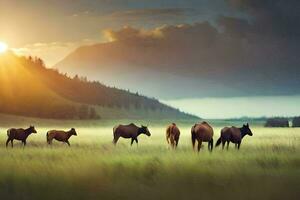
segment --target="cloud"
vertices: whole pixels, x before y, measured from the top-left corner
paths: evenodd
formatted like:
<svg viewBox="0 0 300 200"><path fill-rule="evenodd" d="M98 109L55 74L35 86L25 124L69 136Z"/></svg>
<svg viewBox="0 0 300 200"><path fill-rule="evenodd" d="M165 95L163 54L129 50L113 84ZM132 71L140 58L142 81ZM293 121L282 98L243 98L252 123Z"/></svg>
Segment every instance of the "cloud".
<svg viewBox="0 0 300 200"><path fill-rule="evenodd" d="M132 9L124 9L106 14L102 15L97 15L98 18L103 21L108 21L112 23L117 23L121 25L127 25L152 26L160 24L172 24L187 21L192 18L200 15L198 11L194 9L190 8L172 8L154 8ZM204 16L205 14L200 13Z"/></svg>
<svg viewBox="0 0 300 200"><path fill-rule="evenodd" d="M164 86L168 83L157 80L158 87L163 87L162 94L169 90L173 92L174 85L178 88L185 86L179 93L188 96L193 96L196 91L201 90L201 96L219 96L274 95L300 94L300 88L296 86L300 85L300 61L299 57L300 47L300 1L292 0L288 3L282 0L227 0L226 2L239 14L230 16L223 13L214 23L210 21L175 25L170 24L149 29L129 26L118 29L108 29L104 31L108 42L81 49L75 53L78 59L75 63L81 63L89 62L85 66L101 66L101 70L105 69L105 65L110 67L107 71L116 71L116 75L121 70L142 73L137 77L149 76L149 70L166 75L174 75L175 79L170 84L169 89ZM142 13L131 12L127 15L138 16ZM67 62L72 64L72 60ZM150 81L150 85L155 84ZM146 15L152 12L148 11Z"/></svg>
<svg viewBox="0 0 300 200"><path fill-rule="evenodd" d="M118 66L122 64L126 66L131 66L133 71L137 70L141 71L150 70L159 72L165 74L172 74L186 79L195 80L202 88L202 90L206 90L203 94L210 96L218 95L244 95L251 94L255 95L270 94L296 94L300 93L295 86L300 84L299 76L300 72L299 66L300 62L297 55L300 50L299 41L294 38L284 37L277 37L270 35L266 37L266 33L256 30L257 25L255 20L250 20L224 16L221 15L215 26L208 22L204 22L192 24L171 25L167 25L150 29L143 29L131 27L124 27L118 30L106 30L105 35L107 39L106 47L100 44L93 47L94 52L90 52L86 49L83 51L89 53L84 57L93 62L88 65L97 65L97 62L89 54L96 55L100 66ZM110 67L109 70L114 70L114 67ZM207 90L209 88L215 88L212 90ZM296 43L291 45L292 41ZM107 45L111 45L108 49Z"/></svg>
<svg viewBox="0 0 300 200"><path fill-rule="evenodd" d="M273 69L280 69L288 64L296 64L300 62L294 59L296 51L299 47L290 44L291 40L295 42L294 38L283 38L279 37L273 38L272 35L265 37L266 32L261 33L256 28L256 21L252 22L242 19L232 17L220 16L216 27L207 22L192 24L185 24L173 26L172 25L159 27L153 29L147 30L130 27L125 27L119 30L106 30L105 35L109 41L113 41L120 44L129 51L133 48L147 53L138 56L146 60L142 63L153 62L151 56L155 56L158 65L163 63L170 66L187 65L190 69L195 70L207 69L207 72L211 71L224 69L228 72L245 69L250 67L260 69L262 65L266 71ZM171 57L175 58L169 61L164 60Z"/></svg>
<svg viewBox="0 0 300 200"><path fill-rule="evenodd" d="M139 54L135 60L140 60L140 63L155 63L157 67L163 65L177 67L184 65L190 68L191 71L195 71L203 69L207 69L207 73L215 67L224 66L238 61L239 55L242 51L238 48L243 45L241 39L225 37L225 34L219 32L218 29L207 22L191 24L185 24L173 26L163 26L148 30L140 29L129 27L125 27L117 31L111 30L106 30L105 32L108 40L119 44L128 51L139 49ZM215 59L217 55L220 59ZM221 63L217 60L222 60L222 63Z"/></svg>
<svg viewBox="0 0 300 200"><path fill-rule="evenodd" d="M231 6L244 12L248 13L253 19L253 27L252 31L257 34L260 34L269 37L291 38L300 38L300 11L299 13L300 5L300 1L296 0L285 1L283 0L267 0L263 1L259 0L227 0Z"/></svg>
<svg viewBox="0 0 300 200"><path fill-rule="evenodd" d="M147 9L143 9L127 10L123 11L113 12L113 13L109 15L114 18L125 18L123 17L130 18L135 18L139 19L142 17L154 17L158 16L173 17L177 17L186 15L188 12L192 10L193 9L175 8L149 8Z"/></svg>

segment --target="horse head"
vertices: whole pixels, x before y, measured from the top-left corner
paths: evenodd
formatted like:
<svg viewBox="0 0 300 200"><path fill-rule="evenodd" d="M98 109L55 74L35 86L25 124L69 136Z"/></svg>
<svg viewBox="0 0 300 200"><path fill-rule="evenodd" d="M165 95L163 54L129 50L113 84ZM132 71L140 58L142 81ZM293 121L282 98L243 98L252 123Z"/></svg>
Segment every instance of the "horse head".
<svg viewBox="0 0 300 200"><path fill-rule="evenodd" d="M151 136L151 134L147 126L143 126L142 124L141 129L141 131L139 132L146 134L147 136Z"/></svg>
<svg viewBox="0 0 300 200"><path fill-rule="evenodd" d="M244 124L242 129L244 134L246 135L253 136L253 134L250 128L249 129L249 124L247 123L246 125Z"/></svg>
<svg viewBox="0 0 300 200"><path fill-rule="evenodd" d="M71 128L70 132L71 134L72 135L77 136L77 132L76 132L75 128Z"/></svg>
<svg viewBox="0 0 300 200"><path fill-rule="evenodd" d="M29 129L28 129L30 133L37 133L37 132L34 126L30 125Z"/></svg>

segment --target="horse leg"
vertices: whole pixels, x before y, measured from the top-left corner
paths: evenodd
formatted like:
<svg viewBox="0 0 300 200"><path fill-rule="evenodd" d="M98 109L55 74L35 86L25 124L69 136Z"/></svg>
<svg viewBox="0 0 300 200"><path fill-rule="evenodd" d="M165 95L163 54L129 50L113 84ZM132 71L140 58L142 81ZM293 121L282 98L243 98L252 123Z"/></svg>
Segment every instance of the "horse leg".
<svg viewBox="0 0 300 200"><path fill-rule="evenodd" d="M230 141L227 141L227 151L229 149L229 145Z"/></svg>
<svg viewBox="0 0 300 200"><path fill-rule="evenodd" d="M115 145L116 145L118 140L119 140L120 136L114 136L113 143Z"/></svg>
<svg viewBox="0 0 300 200"><path fill-rule="evenodd" d="M238 145L238 149L239 151L240 147L241 142L239 142Z"/></svg>
<svg viewBox="0 0 300 200"><path fill-rule="evenodd" d="M168 145L169 143L169 134L166 134L166 138Z"/></svg>
<svg viewBox="0 0 300 200"><path fill-rule="evenodd" d="M52 138L51 138L47 135L46 137L48 145L51 145L52 143Z"/></svg>
<svg viewBox="0 0 300 200"><path fill-rule="evenodd" d="M237 143L235 143L235 149L237 149Z"/></svg>
<svg viewBox="0 0 300 200"><path fill-rule="evenodd" d="M70 148L70 144L68 140L66 142Z"/></svg>
<svg viewBox="0 0 300 200"><path fill-rule="evenodd" d="M222 150L224 150L225 145L226 141L222 141Z"/></svg>
<svg viewBox="0 0 300 200"><path fill-rule="evenodd" d="M11 139L11 146L13 149L13 139Z"/></svg>
<svg viewBox="0 0 300 200"><path fill-rule="evenodd" d="M132 143L136 140L133 138L131 138L131 146L134 144Z"/></svg>
<svg viewBox="0 0 300 200"><path fill-rule="evenodd" d="M174 149L175 145L175 143L174 136L172 135L170 135L170 141L172 149Z"/></svg>
<svg viewBox="0 0 300 200"><path fill-rule="evenodd" d="M213 139L211 139L210 143L209 147L210 145L210 150L212 153L213 147Z"/></svg>
<svg viewBox="0 0 300 200"><path fill-rule="evenodd" d="M179 140L179 138L176 138L175 143L176 146L174 147L177 148Z"/></svg>
<svg viewBox="0 0 300 200"><path fill-rule="evenodd" d="M202 140L198 140L198 151L199 153L201 148L202 142Z"/></svg>
<svg viewBox="0 0 300 200"><path fill-rule="evenodd" d="M138 147L138 139L136 137L135 140Z"/></svg>
<svg viewBox="0 0 300 200"><path fill-rule="evenodd" d="M25 140L21 142L23 143L23 148L25 148L26 144L26 140Z"/></svg>
<svg viewBox="0 0 300 200"><path fill-rule="evenodd" d="M6 148L7 148L9 141L10 143L10 138L8 138L6 142Z"/></svg>
<svg viewBox="0 0 300 200"><path fill-rule="evenodd" d="M52 139L48 139L47 143L48 141L48 145L52 145L52 143L53 139L51 138Z"/></svg>

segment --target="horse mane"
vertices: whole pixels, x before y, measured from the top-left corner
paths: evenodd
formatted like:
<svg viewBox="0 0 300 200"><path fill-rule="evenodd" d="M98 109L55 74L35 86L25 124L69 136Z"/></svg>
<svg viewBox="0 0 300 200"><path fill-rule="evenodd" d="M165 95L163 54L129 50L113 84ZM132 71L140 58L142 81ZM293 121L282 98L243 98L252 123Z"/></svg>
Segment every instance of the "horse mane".
<svg viewBox="0 0 300 200"><path fill-rule="evenodd" d="M23 129L24 131L24 133L29 134L31 133L29 132L31 128L30 126L29 128Z"/></svg>

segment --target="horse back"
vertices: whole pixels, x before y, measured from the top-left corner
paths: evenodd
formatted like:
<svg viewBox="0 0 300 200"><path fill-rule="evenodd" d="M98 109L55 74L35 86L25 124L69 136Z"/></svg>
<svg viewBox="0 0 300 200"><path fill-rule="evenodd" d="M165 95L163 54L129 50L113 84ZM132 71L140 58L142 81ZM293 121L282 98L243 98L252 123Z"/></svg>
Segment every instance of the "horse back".
<svg viewBox="0 0 300 200"><path fill-rule="evenodd" d="M213 135L213 129L209 124L205 122L206 123L197 124L192 131L194 131L195 134L197 138L203 141L210 141L212 139Z"/></svg>
<svg viewBox="0 0 300 200"><path fill-rule="evenodd" d="M229 141L229 140L235 143L241 141L241 134L239 129L235 127L226 127L221 130L221 136L223 140Z"/></svg>
<svg viewBox="0 0 300 200"><path fill-rule="evenodd" d="M230 128L231 132L231 141L235 143L241 142L242 136L241 138L241 133L240 129L239 129L235 127L232 127Z"/></svg>
<svg viewBox="0 0 300 200"><path fill-rule="evenodd" d="M114 128L114 135L116 136L120 136L126 138L136 137L137 136L138 128L137 126L133 124L128 124L130 125L119 125Z"/></svg>
<svg viewBox="0 0 300 200"><path fill-rule="evenodd" d="M13 128L11 128L7 130L7 135L8 137L13 139L22 140L26 138L27 136L25 134L24 129L20 128L19 129Z"/></svg>
<svg viewBox="0 0 300 200"><path fill-rule="evenodd" d="M179 128L175 125L173 125L171 130L171 134L176 138L178 138L180 134L180 132Z"/></svg>
<svg viewBox="0 0 300 200"><path fill-rule="evenodd" d="M59 130L51 130L47 132L47 137L50 138L54 138L59 141L63 141L67 139L68 135L67 136L67 132Z"/></svg>
<svg viewBox="0 0 300 200"><path fill-rule="evenodd" d="M168 126L167 129L166 134L170 136L172 136L176 138L179 137L180 133L180 131L178 127L174 124L172 124Z"/></svg>

